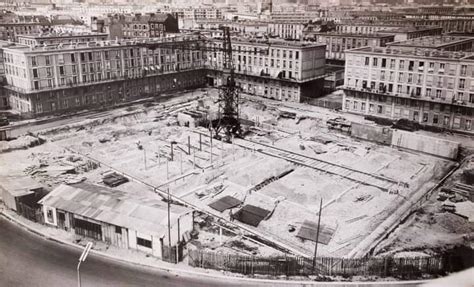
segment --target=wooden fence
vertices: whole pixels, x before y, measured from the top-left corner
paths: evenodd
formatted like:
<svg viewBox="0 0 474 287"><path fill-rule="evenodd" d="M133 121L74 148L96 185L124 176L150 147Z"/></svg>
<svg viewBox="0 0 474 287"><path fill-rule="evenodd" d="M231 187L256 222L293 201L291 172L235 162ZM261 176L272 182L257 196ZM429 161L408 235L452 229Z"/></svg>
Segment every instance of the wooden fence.
<svg viewBox="0 0 474 287"><path fill-rule="evenodd" d="M458 260L451 255L428 257L404 258L380 257L372 257L356 259L344 258L318 257L316 261L315 269L312 268L312 260L307 258L292 256L270 257L248 256L242 255L218 253L210 251L205 251L192 248L189 252L189 256L188 265L195 267L222 270L244 274L257 274L277 276L283 275L292 276L297 275L356 276L372 276L406 278L414 278L419 277L423 274L442 274L446 272L457 271L452 263Z"/></svg>

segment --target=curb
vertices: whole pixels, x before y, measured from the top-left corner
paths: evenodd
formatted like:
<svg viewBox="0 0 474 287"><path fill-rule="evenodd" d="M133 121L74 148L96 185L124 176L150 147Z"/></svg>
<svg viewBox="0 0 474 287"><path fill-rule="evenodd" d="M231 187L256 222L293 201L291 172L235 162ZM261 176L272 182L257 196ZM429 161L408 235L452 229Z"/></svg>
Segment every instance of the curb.
<svg viewBox="0 0 474 287"><path fill-rule="evenodd" d="M387 281L365 282L332 282L310 281L294 281L286 280L288 281L267 279L247 278L220 275L188 270L184 270L176 268L169 268L161 266L150 265L141 263L132 262L116 256L108 254L104 252L91 249L91 253L103 257L124 263L128 265L137 265L139 266L172 273L183 276L183 275L224 279L224 280L241 281L251 283L288 285L293 286L299 285L303 286L314 285L321 285L334 286L341 285L368 286L375 285L379 286L383 285L398 286L396 285L409 286L416 286L429 282L425 280L407 281ZM47 235L23 222L20 221L1 210L0 213L4 218L13 222L31 232L46 239L78 249L83 249L83 246Z"/></svg>

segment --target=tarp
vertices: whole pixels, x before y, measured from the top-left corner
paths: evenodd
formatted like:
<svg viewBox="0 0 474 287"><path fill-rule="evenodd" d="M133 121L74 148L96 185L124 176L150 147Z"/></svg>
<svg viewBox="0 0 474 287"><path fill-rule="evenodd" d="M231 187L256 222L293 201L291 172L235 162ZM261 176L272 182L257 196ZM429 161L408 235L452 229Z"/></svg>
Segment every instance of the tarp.
<svg viewBox="0 0 474 287"><path fill-rule="evenodd" d="M270 212L269 210L266 210L256 206L250 205L245 205L244 207L237 212L233 217L243 223L257 227L259 224Z"/></svg>
<svg viewBox="0 0 474 287"><path fill-rule="evenodd" d="M225 196L209 204L210 207L220 212L222 212L225 210L236 207L242 203L241 201L231 196Z"/></svg>
<svg viewBox="0 0 474 287"><path fill-rule="evenodd" d="M299 230L296 236L306 240L310 240L314 242L316 242L317 232L317 228L318 224L314 222L306 220L301 225ZM336 230L332 228L321 224L320 230L319 231L319 235L318 242L322 244L327 245L331 239L335 231Z"/></svg>

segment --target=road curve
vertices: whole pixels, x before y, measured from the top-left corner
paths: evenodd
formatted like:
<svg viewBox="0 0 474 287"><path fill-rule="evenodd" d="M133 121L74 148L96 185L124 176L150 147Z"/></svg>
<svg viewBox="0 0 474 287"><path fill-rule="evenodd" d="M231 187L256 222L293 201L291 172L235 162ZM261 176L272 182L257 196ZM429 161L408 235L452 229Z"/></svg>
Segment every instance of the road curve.
<svg viewBox="0 0 474 287"><path fill-rule="evenodd" d="M80 254L80 250L43 238L20 227L0 216L0 287L20 286L37 286L41 287L70 286L77 286L77 275L76 271L77 259ZM288 281L274 282L243 281L235 278L226 278L190 275L178 275L152 268L148 268L119 262L92 254L90 254L85 264L81 266L82 287L93 286L157 286L161 287L172 286L190 286L194 287L207 286L297 286L299 285ZM354 282L324 283L308 282L299 286L371 286L418 286L414 283L391 282L358 283Z"/></svg>

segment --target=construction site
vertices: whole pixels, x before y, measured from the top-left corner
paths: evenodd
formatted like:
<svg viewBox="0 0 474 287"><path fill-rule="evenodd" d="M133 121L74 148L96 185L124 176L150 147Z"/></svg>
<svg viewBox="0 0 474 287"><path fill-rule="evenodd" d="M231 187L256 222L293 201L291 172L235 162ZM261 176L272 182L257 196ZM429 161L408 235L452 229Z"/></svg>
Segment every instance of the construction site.
<svg viewBox="0 0 474 287"><path fill-rule="evenodd" d="M126 182L119 182L116 189L150 199L165 198L168 191L174 203L188 206L200 214L195 217L196 237L189 243L200 248L218 251L258 255L292 254L311 257L315 248L315 237L320 213L318 256L359 258L370 254L405 217L420 206L419 199L425 197L458 163L452 160L355 139L347 134L330 128L325 124L330 113L303 112L292 107L265 103L246 97L241 100L240 110L245 138L234 138L229 142L213 138L208 128L200 126L199 122L216 113L217 89L204 90L180 103L149 103L116 110L111 118L91 118L82 122L42 131L37 135L25 136L13 141L1 143L12 145L29 137L42 139L42 144L26 149L12 150L0 155L2 162L16 162L2 169L2 176L27 175L51 190L60 184L83 182L104 185L104 175L114 172L127 178ZM466 243L472 230L472 215L467 219L451 213L435 210L436 218L455 217L448 230L439 228L446 236L433 238L432 250L452 243L453 233L458 234L456 243ZM419 251L420 246L386 243L384 252L400 252ZM428 233L430 228L437 228L436 222L422 231ZM425 238L419 238L426 245L431 243Z"/></svg>
<svg viewBox="0 0 474 287"><path fill-rule="evenodd" d="M76 228L76 237L87 236L121 246L148 252L165 260L174 261L189 260L191 266L238 271L227 266L196 261L193 251L207 251L222 255L273 257L290 255L305 259L317 258L337 258L358 259L373 255L384 256L423 257L436 255L451 248L472 245L473 213L472 161L465 154L460 156L461 142L377 125L361 117L299 103L281 102L241 93L235 83L230 40L223 45L224 65L221 87L196 89L164 102L158 97L112 110L105 114L93 114L72 123L39 130L13 140L0 142L0 161L9 163L0 172L3 178L29 177L52 193L41 203L50 202L40 213L46 223L65 229ZM166 226L165 212L155 200L168 202L168 234L163 230L155 231L156 238L139 235L147 227ZM123 231L135 227L129 222L138 218L142 229L132 237L122 238ZM319 269L331 274L332 267L345 264L331 261L318 262ZM132 198L141 213L133 215L124 197ZM437 261L426 261L426 268L439 271L444 267ZM170 205L177 211L177 228L171 228ZM186 214L191 226L181 230L180 222ZM87 200L94 197L94 190L98 191L97 200L103 200L103 205ZM84 208L77 208L69 202L75 197ZM69 197L66 185L78 186ZM383 274L387 274L387 263L383 260ZM159 236L161 250L154 248ZM163 239L167 236L169 242L167 251ZM170 260L172 251L176 249L176 258ZM187 253L179 249L186 245Z"/></svg>

